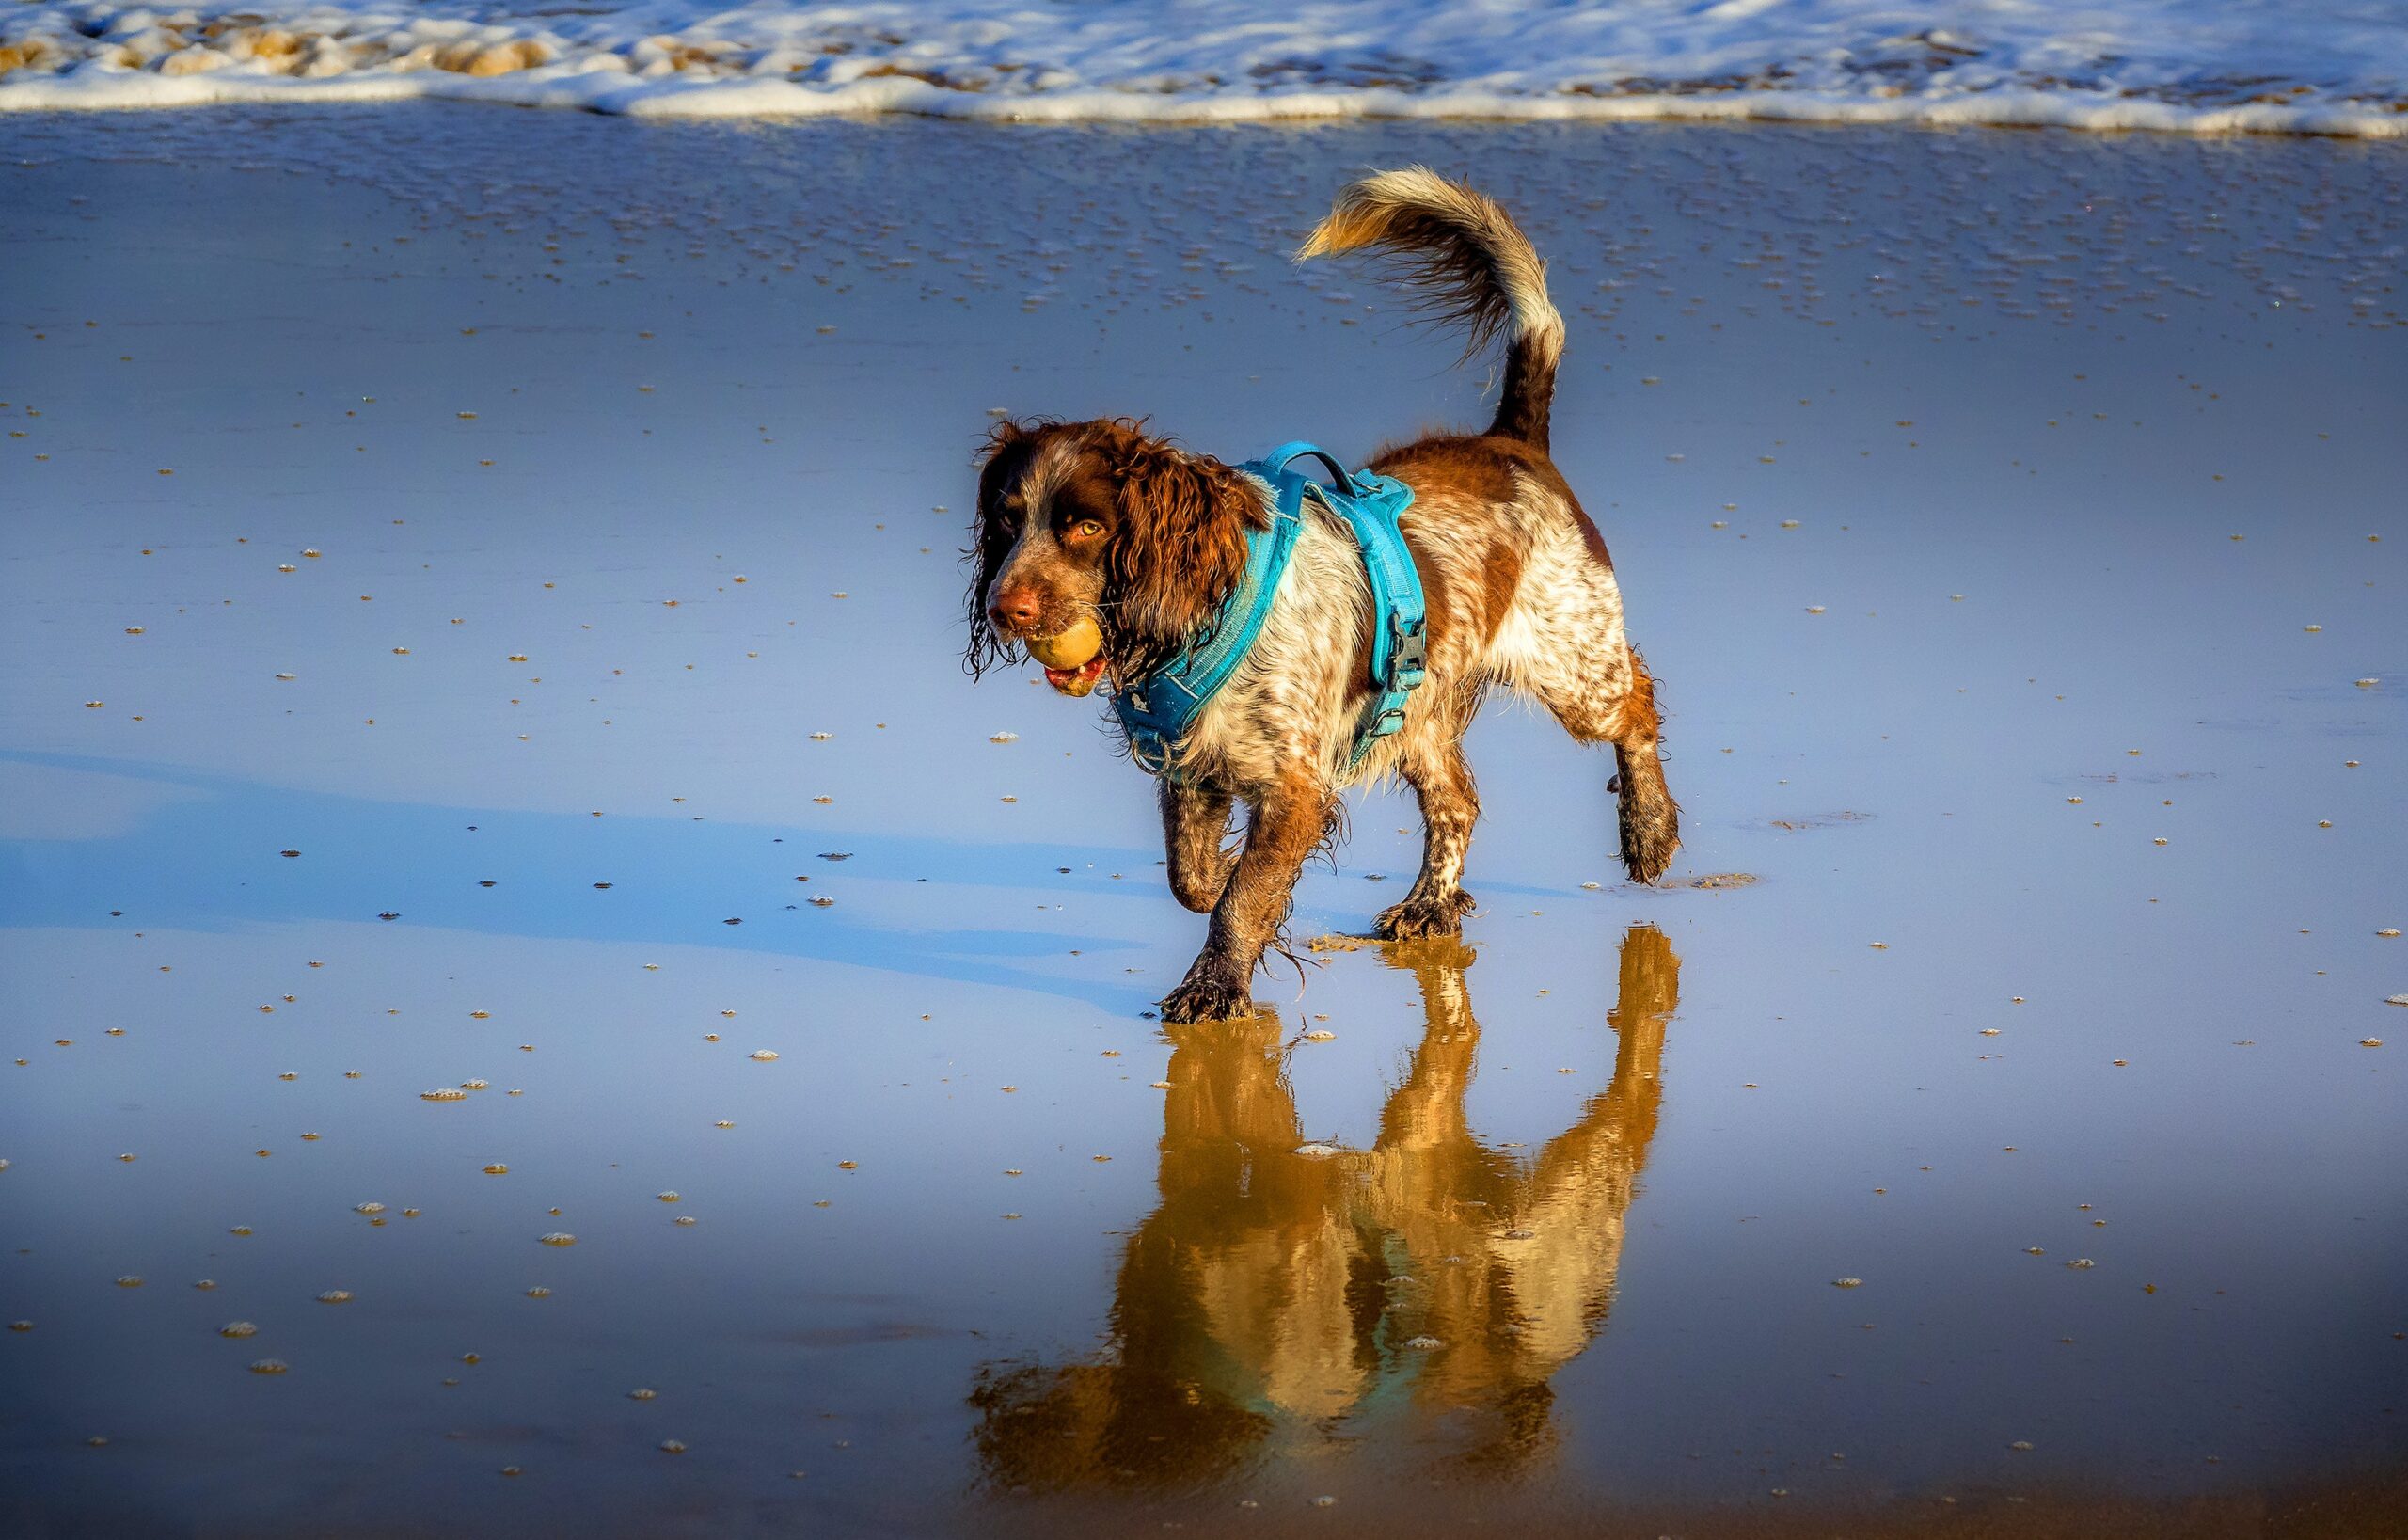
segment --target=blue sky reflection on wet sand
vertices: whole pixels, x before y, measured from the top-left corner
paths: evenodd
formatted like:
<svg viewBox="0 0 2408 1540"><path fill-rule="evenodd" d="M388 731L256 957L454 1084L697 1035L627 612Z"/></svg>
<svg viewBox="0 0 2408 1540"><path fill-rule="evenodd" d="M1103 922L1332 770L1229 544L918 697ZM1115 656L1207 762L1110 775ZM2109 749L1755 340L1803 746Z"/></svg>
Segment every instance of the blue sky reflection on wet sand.
<svg viewBox="0 0 2408 1540"><path fill-rule="evenodd" d="M142 907L122 916L144 924L160 915L195 929L374 919L505 936L730 947L1057 992L1126 1014L1151 1003L1145 987L1099 988L1015 966L1025 960L1132 948L1133 941L1091 932L977 925L933 930L910 922L960 903L967 921L1001 889L1024 901L1040 859L1151 869L1153 857L1140 850L1028 845L991 849L889 831L824 829L815 834L634 817L595 828L591 816L388 804L254 785L173 779L158 782L166 808L114 836L19 841L10 851L20 879L0 905L0 922L11 927L70 926L94 917L68 901L96 894L139 894ZM895 889L923 884L941 889L939 903ZM1056 888L1092 893L1093 872ZM471 866L487 875L464 882L458 873ZM107 779L135 781L112 765Z"/></svg>
<svg viewBox="0 0 2408 1540"><path fill-rule="evenodd" d="M24 118L0 217L19 314L0 341L0 984L11 1005L0 1094L1 1343L0 1518L219 1528L959 1531L1081 1516L1196 1527L1457 1513L1936 1514L1941 1498L2246 1495L2400 1469L2403 1111L2398 1079L2407 734L2397 250L2408 232L2392 151L2364 146L1798 129L1025 130L936 125L665 126L414 107L134 119ZM1287 267L1284 249L1347 174L1413 158L1474 174L1526 217L1572 326L1558 455L1606 530L1663 694L1689 845L1663 891L1614 881L1604 763L1499 699L1470 742L1488 813L1470 862L1475 960L1337 951L1258 985L1277 1020L1247 1034L1165 1033L1143 1015L1201 933L1162 889L1150 795L1079 708L1005 673L974 687L956 666L968 457L990 411L1133 412L1229 455L1303 432L1360 459L1381 437L1477 413L1480 384L1360 273ZM1413 869L1410 803L1380 795L1299 890L1298 938L1358 929Z"/></svg>

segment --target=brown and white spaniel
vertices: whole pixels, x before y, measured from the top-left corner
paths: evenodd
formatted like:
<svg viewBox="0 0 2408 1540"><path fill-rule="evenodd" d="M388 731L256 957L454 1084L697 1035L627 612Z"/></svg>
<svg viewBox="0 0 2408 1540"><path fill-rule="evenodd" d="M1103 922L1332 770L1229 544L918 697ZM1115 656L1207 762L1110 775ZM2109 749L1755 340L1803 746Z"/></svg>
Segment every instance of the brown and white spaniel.
<svg viewBox="0 0 2408 1540"><path fill-rule="evenodd" d="M1212 915L1208 944L1161 1007L1170 1023L1247 1014L1254 969L1278 939L1304 861L1334 833L1344 787L1395 773L1417 792L1425 827L1424 859L1413 888L1375 921L1383 939L1458 934L1474 899L1459 885L1479 802L1461 741L1491 684L1520 691L1545 706L1576 740L1614 745L1622 859L1632 880L1655 881L1678 847L1678 809L1663 780L1652 679L1626 634L1623 603L1606 544L1548 455L1550 405L1565 328L1545 290L1544 263L1505 211L1473 189L1418 167L1376 174L1347 188L1299 256L1373 249L1400 262L1404 278L1479 347L1501 334L1507 345L1501 402L1484 433L1432 436L1379 453L1370 468L1415 489L1400 526L1426 593L1428 680L1409 697L1403 726L1349 769L1358 727L1377 694L1370 671L1372 600L1360 552L1347 525L1307 498L1303 530L1259 637L1226 686L1200 710L1159 787L1172 891L1186 908ZM1046 670L1064 693L1133 687L1212 627L1246 568L1247 531L1267 529L1272 490L1263 481L1118 421L1005 422L990 435L980 474L966 661L974 674L1092 621L1104 649L1081 668ZM1235 802L1248 808L1243 842L1228 845Z"/></svg>

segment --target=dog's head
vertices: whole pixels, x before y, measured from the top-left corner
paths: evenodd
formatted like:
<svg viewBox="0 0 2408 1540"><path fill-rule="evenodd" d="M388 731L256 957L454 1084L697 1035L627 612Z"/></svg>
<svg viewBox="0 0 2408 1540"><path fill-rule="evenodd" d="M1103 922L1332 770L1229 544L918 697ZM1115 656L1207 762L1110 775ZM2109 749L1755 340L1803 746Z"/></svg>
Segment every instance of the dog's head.
<svg viewBox="0 0 2408 1540"><path fill-rule="evenodd" d="M1082 693L1107 672L1117 681L1138 677L1205 632L1242 577L1247 556L1247 530L1268 527L1258 489L1220 461L1184 452L1124 419L1081 422L1001 423L991 432L983 454L967 603L970 636L965 660L974 675L997 659L1012 660L1026 643L1059 636L1091 620L1101 630L1104 649L1081 668L1047 670L1048 681L1066 692Z"/></svg>

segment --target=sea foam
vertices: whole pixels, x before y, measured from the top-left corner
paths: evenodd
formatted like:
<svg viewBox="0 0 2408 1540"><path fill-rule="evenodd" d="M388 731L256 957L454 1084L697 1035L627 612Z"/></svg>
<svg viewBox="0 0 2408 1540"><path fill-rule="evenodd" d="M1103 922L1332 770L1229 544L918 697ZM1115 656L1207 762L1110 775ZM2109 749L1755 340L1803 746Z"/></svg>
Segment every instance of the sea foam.
<svg viewBox="0 0 2408 1540"><path fill-rule="evenodd" d="M1618 0L1574 6L1541 0L1121 0L1114 5L948 0L939 4L804 5L793 0L596 0L568 8L548 0L271 0L250 7L141 7L106 0L17 0L0 8L0 109L169 107L230 102L366 102L433 97L653 116L740 117L895 113L1004 120L1229 121L1361 118L1545 119L1693 119L2025 125L2192 133L2261 132L2408 139L2408 25L2385 0L2078 0L2042 6L2008 0Z"/></svg>

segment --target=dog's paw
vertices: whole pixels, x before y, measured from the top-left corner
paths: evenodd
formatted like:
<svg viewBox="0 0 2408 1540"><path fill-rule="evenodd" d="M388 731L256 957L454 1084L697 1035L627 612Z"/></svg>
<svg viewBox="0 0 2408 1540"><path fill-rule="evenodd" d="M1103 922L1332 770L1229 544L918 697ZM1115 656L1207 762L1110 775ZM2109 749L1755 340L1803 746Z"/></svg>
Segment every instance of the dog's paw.
<svg viewBox="0 0 2408 1540"><path fill-rule="evenodd" d="M1630 881L1642 884L1653 884L1664 875L1680 845L1676 818L1652 809L1625 809L1621 821L1621 857Z"/></svg>
<svg viewBox="0 0 2408 1540"><path fill-rule="evenodd" d="M1188 1024L1248 1018L1255 1013L1249 989L1244 981L1236 982L1199 971L1194 972L1161 1003L1161 1017L1165 1024Z"/></svg>
<svg viewBox="0 0 2408 1540"><path fill-rule="evenodd" d="M1474 907L1474 898L1464 891L1458 890L1441 896L1413 894L1380 913L1374 923L1374 932L1381 940L1397 941L1461 935L1464 916Z"/></svg>

